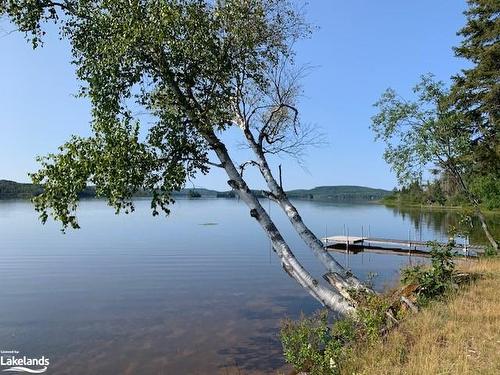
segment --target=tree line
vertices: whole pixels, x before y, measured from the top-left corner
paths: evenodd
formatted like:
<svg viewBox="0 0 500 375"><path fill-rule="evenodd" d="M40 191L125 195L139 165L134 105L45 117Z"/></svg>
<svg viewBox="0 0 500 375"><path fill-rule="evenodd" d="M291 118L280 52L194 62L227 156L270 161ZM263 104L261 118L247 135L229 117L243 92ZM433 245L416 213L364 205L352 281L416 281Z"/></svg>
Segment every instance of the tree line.
<svg viewBox="0 0 500 375"><path fill-rule="evenodd" d="M492 247L498 252L498 243L491 233L481 207L498 208L500 191L500 144L499 140L500 100L500 2L493 0L469 0L466 14L467 23L458 32L462 39L460 45L454 48L455 56L469 60L470 67L462 70L452 77L450 85L438 80L431 74L423 74L413 89L413 97L403 97L392 89L387 89L376 103L377 113L372 119L372 128L377 138L386 144L385 159L391 166L405 190L401 192L400 197L417 197L424 173L432 173L436 179L428 187L437 199L445 203L458 197L472 206ZM426 195L422 188L421 199Z"/></svg>

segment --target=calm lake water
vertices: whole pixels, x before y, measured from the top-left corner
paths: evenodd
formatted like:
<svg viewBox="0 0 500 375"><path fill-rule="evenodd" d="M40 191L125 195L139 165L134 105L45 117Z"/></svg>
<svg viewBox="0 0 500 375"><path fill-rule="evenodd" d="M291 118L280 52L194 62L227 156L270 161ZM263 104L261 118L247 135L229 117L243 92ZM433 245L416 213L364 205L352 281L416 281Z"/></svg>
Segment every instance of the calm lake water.
<svg viewBox="0 0 500 375"><path fill-rule="evenodd" d="M30 203L22 201L0 201L0 350L18 350L21 355L50 357L49 374L231 374L274 373L285 369L277 334L280 320L285 316L298 317L301 312L309 313L321 307L283 272L266 238L241 201L221 199L178 200L169 218L151 216L148 200L138 200L135 214L118 216L101 200L84 201L79 211L81 230L61 234L58 224L41 225ZM296 203L303 217L318 236L341 234L345 224L351 235L360 235L362 225L365 235L370 230L372 236L399 238L434 239L444 239L448 214L429 217L415 212L402 212L374 204L345 205L304 201ZM374 281L377 288L383 288L397 277L399 269L409 262L406 256L362 254L347 256L339 253L335 257L363 279L370 273L378 274ZM271 215L288 239L297 257L319 280L324 271L295 233L277 207L271 207Z"/></svg>

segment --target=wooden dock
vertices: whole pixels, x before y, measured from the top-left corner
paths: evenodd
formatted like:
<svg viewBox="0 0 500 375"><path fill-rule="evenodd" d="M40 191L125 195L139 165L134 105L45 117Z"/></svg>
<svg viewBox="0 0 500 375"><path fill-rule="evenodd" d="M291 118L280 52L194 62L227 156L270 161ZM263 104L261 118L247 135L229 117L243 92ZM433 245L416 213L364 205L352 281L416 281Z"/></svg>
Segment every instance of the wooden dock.
<svg viewBox="0 0 500 375"><path fill-rule="evenodd" d="M357 245L354 246L349 248L349 254L368 253L378 254L385 255L390 255L418 257L428 258L432 257L429 251L406 249L393 248L376 246L364 247ZM345 246L338 245L334 246L336 245L328 247L328 251L340 253L345 254L347 251ZM475 255L468 254L469 257L475 257Z"/></svg>
<svg viewBox="0 0 500 375"><path fill-rule="evenodd" d="M428 256L430 248L429 241L407 240L393 239L374 237L365 237L337 235L322 238L325 247L334 250L344 249L344 250L355 253L362 251L368 251L378 253L391 253L399 255L407 255L411 253L415 255ZM463 244L457 243L453 249L455 253L468 256L484 252L484 246L478 245ZM446 245L446 243L437 243L440 245Z"/></svg>

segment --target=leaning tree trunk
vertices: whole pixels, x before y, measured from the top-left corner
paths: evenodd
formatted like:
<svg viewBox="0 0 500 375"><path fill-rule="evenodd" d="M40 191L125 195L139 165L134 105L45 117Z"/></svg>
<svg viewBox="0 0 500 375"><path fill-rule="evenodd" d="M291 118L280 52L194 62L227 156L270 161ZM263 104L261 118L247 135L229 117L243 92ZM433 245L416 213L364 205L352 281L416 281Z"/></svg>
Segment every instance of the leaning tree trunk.
<svg viewBox="0 0 500 375"><path fill-rule="evenodd" d="M272 173L262 150L252 139L248 139L249 143L257 158L257 163L261 173L265 180L271 192L273 197L283 209L292 225L300 236L316 257L323 264L330 274L327 279L331 282L334 280L335 285L344 297L349 298L349 289L360 289L369 290L366 286L355 277L338 262L333 257L325 248L323 244L310 229L306 226L296 208L290 201L282 188L277 182Z"/></svg>
<svg viewBox="0 0 500 375"><path fill-rule="evenodd" d="M475 207L476 214L479 219L481 223L481 226L487 238L491 245L498 254L499 251L499 247L497 242L491 233L487 225L486 220L483 214L477 205Z"/></svg>
<svg viewBox="0 0 500 375"><path fill-rule="evenodd" d="M302 266L295 257L282 236L258 200L248 187L232 161L228 152L224 144L220 141L211 128L209 129L198 121L191 104L180 89L171 72L165 66L163 70L170 85L176 96L188 113L192 121L198 124L198 129L212 149L213 149L230 179L228 183L231 187L237 191L240 197L247 205L250 209L251 216L255 218L262 228L270 240L274 250L280 259L284 270L321 303L330 309L343 314L354 311L354 306L340 294L340 287L338 293L319 284ZM195 98L190 99L196 103ZM343 282L342 278L339 282Z"/></svg>
<svg viewBox="0 0 500 375"><path fill-rule="evenodd" d="M469 189L466 184L459 170L455 167L449 164L445 164L445 167L450 171L457 181L472 205L473 205L475 212L480 221L482 229L491 245L498 254L499 248L498 243L493 236L490 231L485 218L480 208L478 199L474 195Z"/></svg>
<svg viewBox="0 0 500 375"><path fill-rule="evenodd" d="M247 205L250 209L250 215L255 218L271 241L274 250L280 259L284 270L322 304L332 310L345 314L354 310L347 300L335 292L318 283L303 267L298 261L271 219L258 200L248 187L232 161L225 146L216 136L213 132L207 132L205 135L206 140L216 153L222 165L230 179L228 183L233 189L237 191L240 197Z"/></svg>

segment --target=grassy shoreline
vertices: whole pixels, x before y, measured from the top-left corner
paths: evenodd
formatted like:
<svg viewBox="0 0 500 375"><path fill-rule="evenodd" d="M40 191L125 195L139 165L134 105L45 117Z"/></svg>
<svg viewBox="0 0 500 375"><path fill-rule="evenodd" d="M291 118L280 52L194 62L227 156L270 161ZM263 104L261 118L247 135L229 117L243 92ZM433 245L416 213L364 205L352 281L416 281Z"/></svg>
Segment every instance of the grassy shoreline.
<svg viewBox="0 0 500 375"><path fill-rule="evenodd" d="M465 262L460 265L461 270L483 275L480 279L458 291L442 301L434 302L420 312L406 319L385 337L372 343L356 347L349 361L342 367L341 374L467 374L500 374L500 362L498 355L500 348L500 258Z"/></svg>
<svg viewBox="0 0 500 375"><path fill-rule="evenodd" d="M500 374L500 361L497 354L500 350L500 257L456 260L451 259L452 243L445 246L435 246L432 251L431 265L407 267L401 271L400 285L379 294L355 291L349 294L356 305L356 314L340 317L331 316L327 310L320 310L309 316L303 316L298 320L283 319L281 327L280 336L286 361L293 366L295 372L313 375L432 374Z"/></svg>

